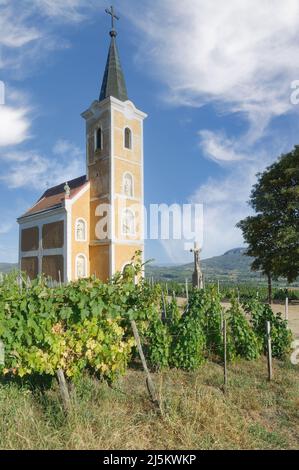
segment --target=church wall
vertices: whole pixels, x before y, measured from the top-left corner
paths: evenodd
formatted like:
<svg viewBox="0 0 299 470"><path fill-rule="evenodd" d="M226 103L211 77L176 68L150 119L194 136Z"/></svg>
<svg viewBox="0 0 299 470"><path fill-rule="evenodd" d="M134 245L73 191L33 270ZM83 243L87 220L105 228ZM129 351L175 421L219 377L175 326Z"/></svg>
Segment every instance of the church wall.
<svg viewBox="0 0 299 470"><path fill-rule="evenodd" d="M115 206L114 210L115 218L115 238L117 239L124 240L129 239L127 240L137 241L143 238L142 228L143 216L142 210L143 211L142 205L137 201L119 197L115 198L115 199ZM135 231L134 235L126 235L123 227L123 223L124 219L123 214L125 210L131 210L135 217Z"/></svg>
<svg viewBox="0 0 299 470"><path fill-rule="evenodd" d="M141 134L142 125L140 120L138 119L130 119L124 115L125 114L121 112L116 110L114 112L114 124L115 128L119 128L123 129L128 126L129 127L130 127L133 133L140 136Z"/></svg>
<svg viewBox="0 0 299 470"><path fill-rule="evenodd" d="M87 262L87 271L86 275L89 276L90 269L89 256L89 241L90 219L90 189L89 189L83 193L81 197L72 204L72 209L71 213L72 221L72 261L72 279L76 279L76 257L81 254L85 255ZM86 223L86 241L76 241L76 223L79 219L83 219Z"/></svg>
<svg viewBox="0 0 299 470"><path fill-rule="evenodd" d="M123 265L129 262L137 249L143 249L143 245L141 225L143 218L142 210L143 196L143 120L146 116L136 109L129 103L122 103L112 98L101 104L93 103L89 109L82 114L86 121L88 177L91 185L90 204L90 275L95 274L104 281L117 270L122 269ZM112 220L111 244L98 240L96 234L96 227L101 220L96 211L100 203L110 204L110 200L113 204L111 212ZM136 223L137 231L134 236L124 236L122 228L122 212L124 208L123 202L136 213ZM133 176L134 184L134 192L133 197L124 194L123 176L127 172ZM103 132L103 150L95 150L95 131L100 125ZM132 149L125 149L124 132L127 126L132 132Z"/></svg>
<svg viewBox="0 0 299 470"><path fill-rule="evenodd" d="M143 250L143 246L141 245L123 245L117 244L115 247L115 270L118 271L122 271L124 267L126 264L130 264L131 260L135 254L136 251Z"/></svg>
<svg viewBox="0 0 299 470"><path fill-rule="evenodd" d="M133 197L139 199L143 198L142 197L141 170L141 166L127 161L120 160L119 158L115 158L115 190L116 194L123 194L124 190L123 185L123 178L125 173L128 172L132 174L134 182L134 193Z"/></svg>
<svg viewBox="0 0 299 470"><path fill-rule="evenodd" d="M90 274L95 276L105 282L109 279L110 275L109 269L110 251L110 245L102 245L90 246Z"/></svg>
<svg viewBox="0 0 299 470"><path fill-rule="evenodd" d="M88 146L87 150L88 156L88 162L91 163L100 158L103 157L109 156L110 152L110 111L108 110L100 114L99 118L90 120L87 125L87 140ZM96 149L96 143L95 132L100 126L103 132L102 149Z"/></svg>
<svg viewBox="0 0 299 470"><path fill-rule="evenodd" d="M103 225L105 225L108 220L108 215L104 211L104 209L108 209L109 207L110 201L107 197L102 199L97 199L90 202L90 240L93 241L99 241L96 231L96 227L99 222L103 221ZM103 216L101 217L98 215L100 210L99 206L103 206L101 210L103 211ZM109 226L105 227L105 232L107 232L108 228L108 227ZM104 241L106 240L102 240L100 241ZM108 241L108 237L107 240L105 241Z"/></svg>
<svg viewBox="0 0 299 470"><path fill-rule="evenodd" d="M114 207L114 233L115 237L114 252L114 271L121 271L125 264L129 263L137 250L143 250L143 232L142 228L143 222L143 145L142 140L143 124L141 120L135 116L133 111L128 109L123 112L119 110L114 110L113 115L113 142L114 146L113 175ZM124 219L123 214L126 209L131 209L135 216L135 235L124 235ZM129 172L133 177L133 198L124 193L123 180L125 172ZM130 128L132 135L132 149L125 149L124 133L126 127ZM128 245L125 241L129 241Z"/></svg>
<svg viewBox="0 0 299 470"><path fill-rule="evenodd" d="M89 166L89 177L91 185L91 198L104 196L108 194L110 189L110 159L106 158L97 161L92 165Z"/></svg>

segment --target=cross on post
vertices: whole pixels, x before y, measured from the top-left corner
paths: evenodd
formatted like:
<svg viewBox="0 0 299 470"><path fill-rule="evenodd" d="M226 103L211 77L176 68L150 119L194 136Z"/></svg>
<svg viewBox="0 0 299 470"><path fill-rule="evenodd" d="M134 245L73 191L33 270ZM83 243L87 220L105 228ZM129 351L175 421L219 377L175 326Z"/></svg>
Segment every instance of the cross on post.
<svg viewBox="0 0 299 470"><path fill-rule="evenodd" d="M115 13L114 7L112 6L111 5L110 9L105 9L105 12L110 15L111 15L112 31L113 32L115 33L115 20L119 20L120 19Z"/></svg>
<svg viewBox="0 0 299 470"><path fill-rule="evenodd" d="M194 248L189 251L194 254L194 270L192 278L194 288L203 289L203 276L201 271L200 262L200 256L201 250L196 242L194 244Z"/></svg>

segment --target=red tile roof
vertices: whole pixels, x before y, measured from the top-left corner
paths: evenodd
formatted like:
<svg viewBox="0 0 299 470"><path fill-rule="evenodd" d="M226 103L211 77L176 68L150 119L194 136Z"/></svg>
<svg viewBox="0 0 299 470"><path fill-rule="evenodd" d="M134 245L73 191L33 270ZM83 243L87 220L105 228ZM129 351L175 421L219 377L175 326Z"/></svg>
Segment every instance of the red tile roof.
<svg viewBox="0 0 299 470"><path fill-rule="evenodd" d="M41 212L52 210L61 207L63 207L66 196L64 188L66 183L63 183L59 185L48 189L45 192L32 208L29 209L21 218L25 217ZM70 188L70 200L87 184L87 179L86 175L67 182Z"/></svg>

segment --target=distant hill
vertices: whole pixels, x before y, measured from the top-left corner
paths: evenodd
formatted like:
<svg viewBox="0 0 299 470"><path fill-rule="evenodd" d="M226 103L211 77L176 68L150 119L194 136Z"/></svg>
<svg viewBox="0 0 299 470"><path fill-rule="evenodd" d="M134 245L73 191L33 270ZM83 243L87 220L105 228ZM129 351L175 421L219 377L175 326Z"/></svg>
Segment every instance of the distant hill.
<svg viewBox="0 0 299 470"><path fill-rule="evenodd" d="M16 269L18 268L18 264L6 263L0 263L0 272L6 274L14 269Z"/></svg>
<svg viewBox="0 0 299 470"><path fill-rule="evenodd" d="M202 269L206 279L209 281L216 280L222 280L236 282L266 280L259 272L252 272L250 268L253 259L245 255L245 248L236 248L226 252L222 255L207 259L201 261ZM194 267L194 263L184 264L186 265L164 267L152 265L148 265L146 268L146 276L149 277L153 276L156 279L168 281L184 282L186 278L191 279Z"/></svg>

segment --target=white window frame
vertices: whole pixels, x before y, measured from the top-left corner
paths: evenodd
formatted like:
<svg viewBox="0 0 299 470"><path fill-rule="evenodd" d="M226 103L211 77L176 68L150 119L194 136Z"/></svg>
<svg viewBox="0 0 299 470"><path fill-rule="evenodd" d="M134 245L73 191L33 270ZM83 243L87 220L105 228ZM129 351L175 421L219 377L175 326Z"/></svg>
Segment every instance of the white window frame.
<svg viewBox="0 0 299 470"><path fill-rule="evenodd" d="M127 171L125 171L123 175L122 182L122 195L128 198L132 198L132 200L135 196L135 181L134 176L131 172ZM126 195L125 192L125 179L128 174L131 177L132 181L132 195L130 196Z"/></svg>
<svg viewBox="0 0 299 470"><path fill-rule="evenodd" d="M87 233L88 229L87 222L83 217L80 217L76 219L75 226L75 241L78 242L83 242L81 243L87 242ZM85 236L83 240L79 240L77 236L77 228L78 222L84 222L85 228Z"/></svg>
<svg viewBox="0 0 299 470"><path fill-rule="evenodd" d="M132 237L136 236L136 216L133 210L129 208L124 208L122 212L121 225L121 230L122 236L127 237ZM132 233L128 233L124 232L123 228L124 222L124 215L126 212L130 212L134 219L134 229Z"/></svg>
<svg viewBox="0 0 299 470"><path fill-rule="evenodd" d="M87 267L88 269L87 262L87 258L85 254L83 253L79 253L76 255L75 262L75 271L76 279L83 279L87 277ZM78 275L78 260L79 258L83 258L84 259L85 267L85 276L79 278Z"/></svg>
<svg viewBox="0 0 299 470"><path fill-rule="evenodd" d="M132 151L134 146L133 132L131 127L127 125L124 127L123 134L123 146L124 150ZM126 129L129 129L131 134L131 146L132 147L128 148L125 146L125 142L126 138L125 140L126 134L125 136Z"/></svg>

